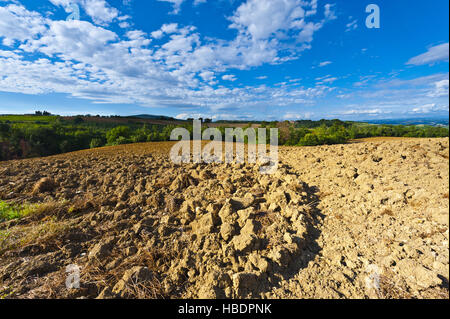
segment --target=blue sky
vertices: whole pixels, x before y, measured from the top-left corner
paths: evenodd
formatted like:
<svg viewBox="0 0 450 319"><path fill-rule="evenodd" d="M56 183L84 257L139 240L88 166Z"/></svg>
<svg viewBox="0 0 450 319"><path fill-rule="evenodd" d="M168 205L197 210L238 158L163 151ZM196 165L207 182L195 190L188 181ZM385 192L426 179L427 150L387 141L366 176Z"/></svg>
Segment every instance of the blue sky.
<svg viewBox="0 0 450 319"><path fill-rule="evenodd" d="M393 0L242 0L0 0L0 114L29 113L39 109L62 115L81 114L122 115L145 114L161 114L179 118L204 117L219 119L283 120L333 118L355 120L426 117L448 117L449 65L449 2L445 0L423 1ZM366 28L366 6L373 3L380 7L380 28ZM75 6L79 8L80 19L65 21Z"/></svg>

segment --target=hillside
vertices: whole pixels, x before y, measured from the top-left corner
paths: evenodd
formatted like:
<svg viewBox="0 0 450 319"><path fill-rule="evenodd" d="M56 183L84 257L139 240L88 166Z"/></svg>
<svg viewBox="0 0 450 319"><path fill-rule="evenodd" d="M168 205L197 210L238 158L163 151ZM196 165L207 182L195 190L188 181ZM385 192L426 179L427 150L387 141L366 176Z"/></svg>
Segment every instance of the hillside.
<svg viewBox="0 0 450 319"><path fill-rule="evenodd" d="M449 260L448 251L449 165L449 139L383 139L360 141L346 145L306 147L280 147L280 168L275 175L262 176L254 165L191 164L174 165L167 156L172 143L149 143L101 148L48 157L0 163L0 196L4 213L9 206L10 212L0 224L0 295L9 298L65 298L72 297L103 298L181 298L263 298L448 298ZM66 268L69 264L81 267L81 289L65 289ZM366 280L375 280L375 289Z"/></svg>

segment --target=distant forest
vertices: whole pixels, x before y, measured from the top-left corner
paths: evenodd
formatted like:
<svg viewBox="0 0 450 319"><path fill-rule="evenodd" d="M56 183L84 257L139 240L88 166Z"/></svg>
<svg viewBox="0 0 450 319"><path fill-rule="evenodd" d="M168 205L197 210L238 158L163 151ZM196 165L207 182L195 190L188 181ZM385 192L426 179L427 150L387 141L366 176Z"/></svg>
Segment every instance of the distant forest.
<svg viewBox="0 0 450 319"><path fill-rule="evenodd" d="M146 120L142 116L136 117L110 117L88 116L63 117L51 115L47 112L37 112L33 115L12 115L0 116L0 160L6 160L46 156L91 148L141 142L169 141L171 131L177 127L183 127L189 130L192 137L192 121L179 121L162 117L152 117ZM354 122L346 122L338 120L322 120L318 121L304 120L299 121L269 122L229 122L225 121L213 122L225 137L225 127L232 127L231 123L245 124L243 129L257 126L263 128L279 128L279 145L308 146L345 143L352 139L383 136L398 137L449 137L449 131L448 127L438 127L422 125L382 125ZM205 119L202 129L206 129L211 120Z"/></svg>

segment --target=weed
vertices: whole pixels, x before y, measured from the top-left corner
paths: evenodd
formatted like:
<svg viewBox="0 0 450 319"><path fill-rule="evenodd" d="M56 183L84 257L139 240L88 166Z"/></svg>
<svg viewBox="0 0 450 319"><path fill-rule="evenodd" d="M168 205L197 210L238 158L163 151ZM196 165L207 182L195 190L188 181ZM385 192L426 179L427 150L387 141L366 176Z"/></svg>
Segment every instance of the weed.
<svg viewBox="0 0 450 319"><path fill-rule="evenodd" d="M54 202L49 203L37 204L24 204L20 205L16 204L10 204L0 200L0 222L12 220L17 219L21 219L27 217L31 217L36 220L42 218L51 214L55 213L57 209L62 205Z"/></svg>
<svg viewBox="0 0 450 319"><path fill-rule="evenodd" d="M38 224L26 226L15 227L9 230L0 230L0 254L10 250L21 248L33 243L35 244L44 246L56 240L58 235L64 232L69 226L65 223L58 222L55 216L52 216Z"/></svg>
<svg viewBox="0 0 450 319"><path fill-rule="evenodd" d="M7 247L9 239L11 235L11 232L8 230L0 230L0 251L2 251Z"/></svg>
<svg viewBox="0 0 450 319"><path fill-rule="evenodd" d="M18 219L25 216L29 213L29 209L24 209L15 205L9 204L3 201L0 201L0 222L16 219Z"/></svg>

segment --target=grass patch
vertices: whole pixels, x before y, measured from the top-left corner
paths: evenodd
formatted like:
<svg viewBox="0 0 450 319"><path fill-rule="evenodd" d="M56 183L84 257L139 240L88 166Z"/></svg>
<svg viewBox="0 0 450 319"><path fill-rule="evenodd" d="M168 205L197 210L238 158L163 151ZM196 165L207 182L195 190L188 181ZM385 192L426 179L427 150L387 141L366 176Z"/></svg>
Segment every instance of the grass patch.
<svg viewBox="0 0 450 319"><path fill-rule="evenodd" d="M8 247L9 247L10 240L11 236L11 231L7 230L0 230L0 252L4 251Z"/></svg>
<svg viewBox="0 0 450 319"><path fill-rule="evenodd" d="M10 224L4 224L0 231L0 255L5 252L26 246L32 243L45 243L53 240L55 237L66 229L66 223L62 222L58 220L58 214L62 212L68 212L65 210L65 203L54 202L37 204L11 204L0 200L0 222L19 220L23 219L25 223L18 224L16 223Z"/></svg>
<svg viewBox="0 0 450 319"><path fill-rule="evenodd" d="M65 232L69 227L68 223L59 222L55 216L48 217L38 224L34 224L26 226L18 226L3 230L0 230L0 255L7 251L13 250L24 247L31 244L41 245L43 247L57 241L57 237Z"/></svg>
<svg viewBox="0 0 450 319"><path fill-rule="evenodd" d="M0 224L0 257L4 252L22 248L31 244L43 247L59 244L59 236L70 228L70 218L84 211L93 207L93 205L90 201L84 200L75 201L72 205L67 201L42 203L36 204L26 204L20 205L7 203L0 200L0 222L21 220L21 223L16 222Z"/></svg>
<svg viewBox="0 0 450 319"><path fill-rule="evenodd" d="M15 219L19 219L27 216L33 213L33 212L37 207L37 205L19 205L9 204L3 201L0 201L0 222L7 221Z"/></svg>
<svg viewBox="0 0 450 319"><path fill-rule="evenodd" d="M17 219L21 219L27 217L31 217L35 220L40 219L47 216L55 214L67 204L63 202L59 203L55 202L36 204L24 204L20 205L16 204L10 204L0 200L0 222L8 221Z"/></svg>

